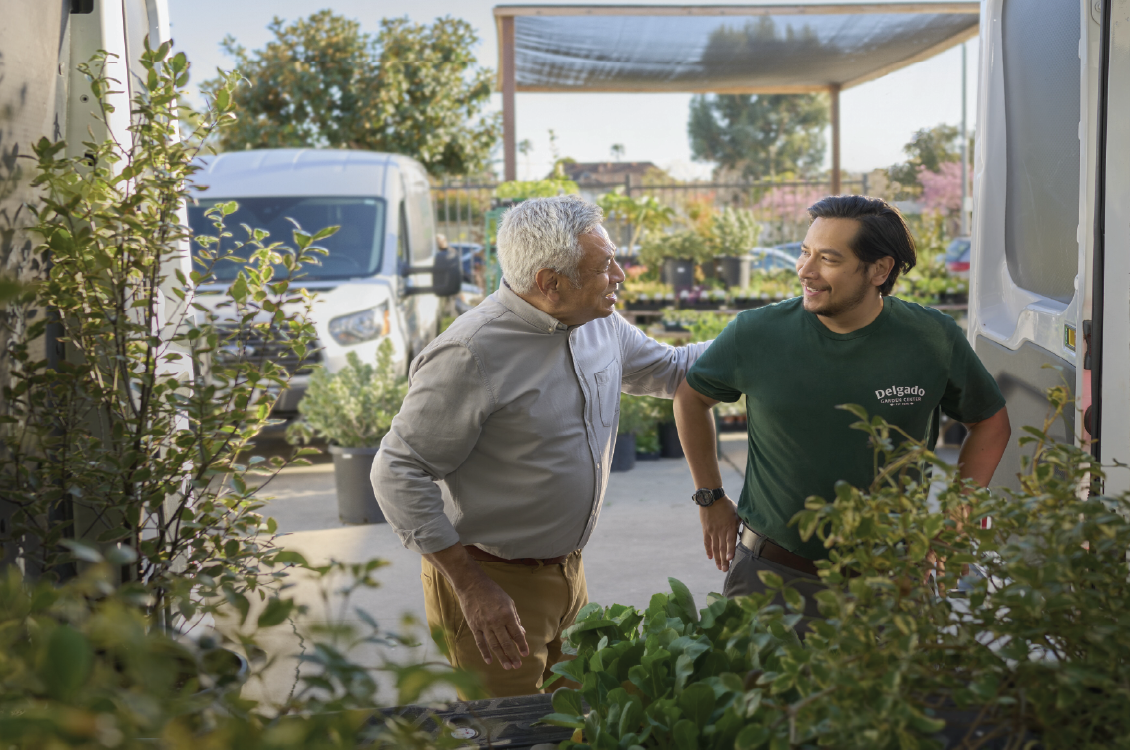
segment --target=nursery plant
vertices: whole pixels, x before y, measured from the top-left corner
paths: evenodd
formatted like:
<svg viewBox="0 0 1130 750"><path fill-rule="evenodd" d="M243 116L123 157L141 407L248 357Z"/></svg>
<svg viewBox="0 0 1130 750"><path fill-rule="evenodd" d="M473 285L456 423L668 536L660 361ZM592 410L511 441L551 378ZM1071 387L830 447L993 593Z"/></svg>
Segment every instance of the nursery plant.
<svg viewBox="0 0 1130 750"><path fill-rule="evenodd" d="M369 448L378 446L399 410L408 389L407 378L398 372L393 359L394 352L391 340L386 337L378 347L375 363L364 363L354 351L347 354L347 365L334 374L319 366L311 373L305 394L298 407L302 419L291 426L289 433L296 440L307 441L317 436L333 445L351 448Z"/></svg>
<svg viewBox="0 0 1130 750"><path fill-rule="evenodd" d="M190 191L197 145L232 118L231 94L240 77L228 75L193 132L180 133L176 105L187 97L188 60L165 44L140 54L145 89L131 103L129 139L99 139L113 110L105 95L120 84L104 76L105 52L79 67L89 76L94 110L90 140L71 158L64 143L41 139L33 148L40 201L30 209L44 279L2 310L10 344L0 417L0 536L6 564L0 575L0 738L12 747L283 747L430 746L445 739L418 740L411 728L375 719L375 683L370 670L347 659L349 645L384 637L375 630L338 626L310 632L304 673L279 705L261 706L238 697L238 682L257 678L270 660L258 643L258 630L282 626L305 609L291 595L288 578L298 567L314 577L345 574L353 587L374 586L378 563L315 566L275 543L276 522L262 516L262 488L288 461L245 459L250 440L269 420L270 409L290 375L247 342L266 342L303 358L315 341L300 275L318 256L317 244L333 227L277 239L249 226L233 233L224 223L235 203L212 208L215 236L192 238L180 219ZM226 290L238 323L221 327L192 294L220 260L240 262L242 270ZM466 681L458 674L424 665L385 666L395 672L401 701L413 701L435 681ZM233 669L222 645L237 649L251 662L249 675ZM211 616L232 623L225 641L205 624ZM196 243L195 266L189 260L189 241Z"/></svg>
<svg viewBox="0 0 1130 750"><path fill-rule="evenodd" d="M566 635L575 659L555 666L554 671L581 684L579 689L558 688L547 721L577 729L568 747L583 748L934 748L1127 747L1130 730L1128 667L1130 663L1130 498L1101 495L1103 471L1084 448L1052 442L1046 433L1070 404L1065 388L1049 391L1053 414L1042 428L1027 427L1021 441L1029 452L1019 492L992 493L957 481L954 467L857 406L847 406L876 449L876 481L868 488L837 485L835 498L810 498L796 520L804 534L824 540L831 557L817 564L827 589L816 596L825 619L812 620L803 641L793 628L802 621L803 598L772 573L761 573L768 593L730 600L714 595L698 610L685 586L672 578L670 594L656 594L645 612L621 605L587 605ZM933 481L945 481L934 509L927 503L933 469Z"/></svg>

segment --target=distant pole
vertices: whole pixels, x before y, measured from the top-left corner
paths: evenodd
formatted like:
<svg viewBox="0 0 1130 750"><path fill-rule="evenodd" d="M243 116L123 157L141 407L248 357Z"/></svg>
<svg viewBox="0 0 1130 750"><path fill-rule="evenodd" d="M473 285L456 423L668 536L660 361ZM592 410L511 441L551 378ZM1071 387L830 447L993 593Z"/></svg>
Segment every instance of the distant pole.
<svg viewBox="0 0 1130 750"><path fill-rule="evenodd" d="M501 66L503 119L504 177L506 181L517 180L515 105L516 74L515 67L515 33L513 16L502 16L501 21L502 65Z"/></svg>
<svg viewBox="0 0 1130 750"><path fill-rule="evenodd" d="M961 223L961 233L964 237L970 234L969 217L966 207L969 192L968 177L968 169L969 155L967 129L967 45L963 42L961 47L962 59L961 74L962 78L961 93L961 152L962 156L961 175L962 198L960 211Z"/></svg>
<svg viewBox="0 0 1130 750"><path fill-rule="evenodd" d="M840 84L833 84L828 87L831 101L830 113L832 136L832 146L830 192L834 195L839 195L841 191L841 159L840 136Z"/></svg>

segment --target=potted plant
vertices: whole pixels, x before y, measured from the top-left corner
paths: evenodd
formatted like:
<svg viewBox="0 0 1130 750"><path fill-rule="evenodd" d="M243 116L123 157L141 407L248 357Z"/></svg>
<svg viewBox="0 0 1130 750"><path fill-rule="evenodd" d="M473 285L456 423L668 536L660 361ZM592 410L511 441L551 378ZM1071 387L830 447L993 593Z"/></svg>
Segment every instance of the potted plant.
<svg viewBox="0 0 1130 750"><path fill-rule="evenodd" d="M340 521L349 524L383 523L384 518L375 497L370 478L370 469L381 440L389 430L407 392L407 379L394 371L392 340L385 338L377 348L376 364L363 363L355 352L347 354L347 366L332 374L320 367L311 374L306 393L297 406L302 418L290 428L290 437L301 442L317 437L327 440L333 460Z"/></svg>
<svg viewBox="0 0 1130 750"><path fill-rule="evenodd" d="M697 232L689 229L667 234L655 233L649 236L641 248L640 255L641 262L652 268L661 268L663 281L674 288L674 294L678 296L692 288L695 282L695 265L709 255L707 244L702 236Z"/></svg>
<svg viewBox="0 0 1130 750"><path fill-rule="evenodd" d="M713 217L710 227L710 244L714 252L717 275L725 287L742 287L748 284L750 272L750 262L749 251L756 246L762 228L751 211L728 207Z"/></svg>
<svg viewBox="0 0 1130 750"><path fill-rule="evenodd" d="M637 436L652 432L658 422L658 415L655 404L657 400L653 397L622 394L620 401L620 415L614 452L610 468L611 471L627 471L634 468L637 451Z"/></svg>

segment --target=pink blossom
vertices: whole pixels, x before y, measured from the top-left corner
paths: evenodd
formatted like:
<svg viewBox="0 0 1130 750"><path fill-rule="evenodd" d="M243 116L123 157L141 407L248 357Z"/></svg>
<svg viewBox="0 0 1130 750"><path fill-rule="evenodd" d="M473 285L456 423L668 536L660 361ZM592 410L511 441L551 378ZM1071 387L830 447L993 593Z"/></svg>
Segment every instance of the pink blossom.
<svg viewBox="0 0 1130 750"><path fill-rule="evenodd" d="M961 166L959 162L945 162L941 164L938 172L929 171L924 167L920 167L918 171L918 179L923 188L921 203L926 210L947 213L958 211L961 206L962 189L961 184Z"/></svg>

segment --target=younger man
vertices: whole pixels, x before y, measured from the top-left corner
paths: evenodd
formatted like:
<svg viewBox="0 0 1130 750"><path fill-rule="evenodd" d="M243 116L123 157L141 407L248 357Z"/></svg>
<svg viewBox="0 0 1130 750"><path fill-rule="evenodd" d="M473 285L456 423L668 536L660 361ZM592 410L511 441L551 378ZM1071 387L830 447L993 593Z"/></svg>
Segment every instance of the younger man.
<svg viewBox="0 0 1130 750"><path fill-rule="evenodd" d="M819 616L812 596L820 587L813 561L828 557L818 537L803 541L791 520L811 494L831 499L839 479L864 489L873 481L873 450L865 433L849 428L856 416L835 407L852 402L932 445L937 439L940 411L970 428L958 459L960 477L988 484L1010 438L1010 428L1003 396L954 321L943 313L889 296L900 272L908 271L917 262L913 238L898 211L880 199L858 196L832 196L808 208L813 219L796 264L804 296L740 314L698 360L677 392L674 408L680 436L695 484L706 552L727 575L723 594L734 596L765 590L757 571L771 570L806 596L807 616ZM719 401L734 402L744 393L747 401L748 453L745 482L737 505L722 491L710 408ZM735 554L739 522L744 526Z"/></svg>

